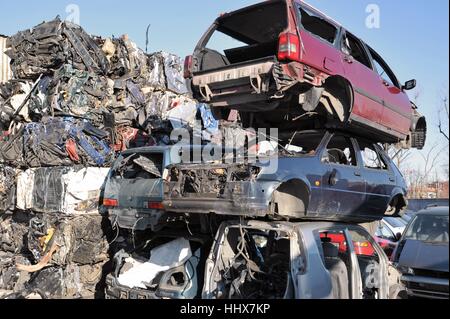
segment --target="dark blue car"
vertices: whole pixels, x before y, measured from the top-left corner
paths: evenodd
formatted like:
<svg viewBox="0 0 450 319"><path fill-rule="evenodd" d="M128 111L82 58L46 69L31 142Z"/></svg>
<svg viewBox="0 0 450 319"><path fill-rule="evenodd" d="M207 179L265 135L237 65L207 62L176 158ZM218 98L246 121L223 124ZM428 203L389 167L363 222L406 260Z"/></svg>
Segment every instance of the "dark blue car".
<svg viewBox="0 0 450 319"><path fill-rule="evenodd" d="M280 143L280 150L278 154L272 154L272 159L277 159L277 170L261 161L226 164L221 163L201 164L184 163L168 166L169 173L164 182L164 198L163 205L166 211L181 213L195 213L244 216L253 217L269 217L285 219L311 219L364 222L382 219L386 215L394 216L399 214L407 207L406 192L406 184L402 175L380 146L362 138L356 138L340 132L322 131L302 131Z"/></svg>
<svg viewBox="0 0 450 319"><path fill-rule="evenodd" d="M416 297L438 299L449 299L449 207L437 207L423 210L414 217L409 224L393 255L393 261L397 268L402 274L401 281L405 285L408 295L412 297Z"/></svg>

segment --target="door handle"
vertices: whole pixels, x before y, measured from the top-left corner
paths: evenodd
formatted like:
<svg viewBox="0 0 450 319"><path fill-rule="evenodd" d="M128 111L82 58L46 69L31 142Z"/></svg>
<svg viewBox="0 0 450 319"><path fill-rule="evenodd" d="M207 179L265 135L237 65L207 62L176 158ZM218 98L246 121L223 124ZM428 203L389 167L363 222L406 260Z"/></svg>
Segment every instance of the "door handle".
<svg viewBox="0 0 450 319"><path fill-rule="evenodd" d="M331 174L329 179L329 183L331 186L335 186L339 181L338 176L337 178L337 173L338 173L335 169Z"/></svg>
<svg viewBox="0 0 450 319"><path fill-rule="evenodd" d="M353 57L349 56L345 56L344 58L344 62L345 61L350 64L352 64L354 61Z"/></svg>
<svg viewBox="0 0 450 319"><path fill-rule="evenodd" d="M394 177L390 177L389 180L391 182L395 182L396 181Z"/></svg>
<svg viewBox="0 0 450 319"><path fill-rule="evenodd" d="M385 80L382 80L383 85L387 87L391 86L390 85L390 83Z"/></svg>
<svg viewBox="0 0 450 319"><path fill-rule="evenodd" d="M361 173L356 171L354 173L355 176L360 177L361 177Z"/></svg>

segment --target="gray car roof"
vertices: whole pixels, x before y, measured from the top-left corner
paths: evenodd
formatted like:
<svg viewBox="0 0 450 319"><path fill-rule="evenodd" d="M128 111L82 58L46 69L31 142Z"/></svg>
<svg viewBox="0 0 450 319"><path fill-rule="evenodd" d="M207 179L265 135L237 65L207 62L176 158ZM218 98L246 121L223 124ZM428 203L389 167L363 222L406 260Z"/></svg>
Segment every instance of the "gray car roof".
<svg viewBox="0 0 450 319"><path fill-rule="evenodd" d="M449 207L447 206L442 206L440 207L436 207L425 209L421 211L418 212L417 215L438 215L440 216L449 215Z"/></svg>

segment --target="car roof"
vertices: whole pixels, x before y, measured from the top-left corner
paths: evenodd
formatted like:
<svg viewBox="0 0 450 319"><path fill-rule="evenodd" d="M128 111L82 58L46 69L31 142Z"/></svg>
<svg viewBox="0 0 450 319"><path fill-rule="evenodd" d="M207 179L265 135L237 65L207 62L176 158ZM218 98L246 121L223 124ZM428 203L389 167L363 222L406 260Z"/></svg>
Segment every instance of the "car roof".
<svg viewBox="0 0 450 319"><path fill-rule="evenodd" d="M449 215L449 207L447 206L442 206L438 207L435 207L429 208L422 210L417 213L417 216L422 215L433 215L442 216Z"/></svg>
<svg viewBox="0 0 450 319"><path fill-rule="evenodd" d="M276 221L270 221L248 220L244 221L243 223L238 220L231 220L226 222L227 226L234 227L240 225L244 225L244 227L267 228L276 228L282 231L286 231L295 229L299 229L303 232L313 232L319 229L336 228L359 228L364 229L364 227L358 224L340 222L320 221L308 221L298 222Z"/></svg>

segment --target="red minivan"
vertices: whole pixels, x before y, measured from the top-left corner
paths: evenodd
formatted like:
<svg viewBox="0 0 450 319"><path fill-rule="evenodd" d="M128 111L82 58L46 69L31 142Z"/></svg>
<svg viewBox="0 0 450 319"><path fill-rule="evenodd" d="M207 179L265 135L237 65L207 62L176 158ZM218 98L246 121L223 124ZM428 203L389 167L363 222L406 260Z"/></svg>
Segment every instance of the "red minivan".
<svg viewBox="0 0 450 319"><path fill-rule="evenodd" d="M377 52L339 24L301 0L270 0L229 13L221 15L201 38L192 56L188 56L185 61L185 77L190 80L194 97L212 106L216 116L226 119L231 109L239 110L245 127L279 128L282 133L291 134L303 129L332 128L348 130L356 135L368 137L377 142L399 144L406 148L423 148L426 137L426 119L418 113L417 108L408 98L406 91L415 88L415 79L401 84L389 66Z"/></svg>

